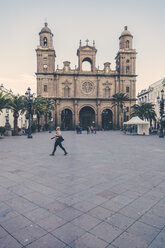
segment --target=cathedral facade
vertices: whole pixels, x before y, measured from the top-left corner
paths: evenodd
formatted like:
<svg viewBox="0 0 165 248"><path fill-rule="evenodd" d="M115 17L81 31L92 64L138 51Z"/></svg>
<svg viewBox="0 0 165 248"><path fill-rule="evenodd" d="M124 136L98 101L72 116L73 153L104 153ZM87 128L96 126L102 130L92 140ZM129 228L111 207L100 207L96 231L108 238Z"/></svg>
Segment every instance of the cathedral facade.
<svg viewBox="0 0 165 248"><path fill-rule="evenodd" d="M117 108L112 106L112 96L117 93L125 93L129 96L129 100L125 104L124 109L127 110L123 113L120 113L120 124L124 121L124 113L127 121L130 115L130 107L136 103L136 50L132 47L133 35L125 27L119 38L119 50L116 56L116 69L112 70L109 62L105 62L103 71L96 67L96 56L97 50L95 47L95 42L90 46L88 39L83 47L81 41L77 50L78 62L78 66L72 69L69 61L63 61L63 68L55 68L55 61L56 55L53 43L53 35L46 22L39 34L40 38L40 43L36 50L37 56L37 95L38 95L55 100L55 110L53 114L53 120L55 125L61 126L62 129L68 130L75 129L77 125L85 128L92 125L98 128L111 129L115 128L117 125ZM83 68L86 62L89 66L88 70Z"/></svg>

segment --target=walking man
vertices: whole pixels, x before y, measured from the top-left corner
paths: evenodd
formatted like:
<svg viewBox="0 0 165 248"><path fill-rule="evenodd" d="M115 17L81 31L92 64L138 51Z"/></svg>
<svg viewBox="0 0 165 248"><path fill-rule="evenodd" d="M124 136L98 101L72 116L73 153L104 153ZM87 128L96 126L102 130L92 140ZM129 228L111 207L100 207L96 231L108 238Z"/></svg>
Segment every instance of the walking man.
<svg viewBox="0 0 165 248"><path fill-rule="evenodd" d="M68 154L65 149L62 145L61 142L65 141L64 140L61 133L60 128L61 127L57 127L56 130L55 136L50 139L54 139L55 137L55 141L54 148L52 154L50 154L50 156L54 156L55 154L55 152L58 145L64 152L64 155L67 155Z"/></svg>

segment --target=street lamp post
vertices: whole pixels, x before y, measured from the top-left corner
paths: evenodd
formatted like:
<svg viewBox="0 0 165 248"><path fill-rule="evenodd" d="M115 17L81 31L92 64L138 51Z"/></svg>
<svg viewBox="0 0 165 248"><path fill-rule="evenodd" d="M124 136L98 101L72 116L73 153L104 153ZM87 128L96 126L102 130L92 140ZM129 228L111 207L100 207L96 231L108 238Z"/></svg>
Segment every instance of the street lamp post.
<svg viewBox="0 0 165 248"><path fill-rule="evenodd" d="M158 103L160 103L160 130L159 137L162 138L164 137L163 130L163 121L164 107L164 91L162 88L161 93L161 99L158 97L160 96L157 97L158 101ZM160 100L159 102L159 98Z"/></svg>
<svg viewBox="0 0 165 248"><path fill-rule="evenodd" d="M28 106L28 121L29 119L28 133L27 138L32 138L31 129L31 108L33 96L31 93L31 89L29 88L28 88L25 94L27 98Z"/></svg>

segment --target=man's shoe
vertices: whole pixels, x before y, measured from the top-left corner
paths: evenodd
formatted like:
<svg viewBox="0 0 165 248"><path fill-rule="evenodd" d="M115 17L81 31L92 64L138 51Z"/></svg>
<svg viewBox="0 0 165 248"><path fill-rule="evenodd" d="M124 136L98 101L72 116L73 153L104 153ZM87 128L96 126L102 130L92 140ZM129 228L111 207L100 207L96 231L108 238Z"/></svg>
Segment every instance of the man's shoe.
<svg viewBox="0 0 165 248"><path fill-rule="evenodd" d="M54 153L53 153L51 154L50 155L50 156L54 156Z"/></svg>
<svg viewBox="0 0 165 248"><path fill-rule="evenodd" d="M66 152L64 153L65 157L68 153Z"/></svg>

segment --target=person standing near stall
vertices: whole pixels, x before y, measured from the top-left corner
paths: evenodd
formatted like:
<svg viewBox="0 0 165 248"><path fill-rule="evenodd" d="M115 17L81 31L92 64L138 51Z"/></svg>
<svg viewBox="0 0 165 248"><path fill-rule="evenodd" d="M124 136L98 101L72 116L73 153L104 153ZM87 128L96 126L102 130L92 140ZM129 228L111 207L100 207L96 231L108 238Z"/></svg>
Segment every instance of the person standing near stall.
<svg viewBox="0 0 165 248"><path fill-rule="evenodd" d="M55 136L50 139L54 139L55 137L55 142L53 151L50 155L50 156L54 156L55 154L55 152L58 145L64 152L64 155L67 155L68 154L65 149L62 145L63 144L61 144L64 140L61 133L60 128L61 127L57 127L56 130Z"/></svg>

